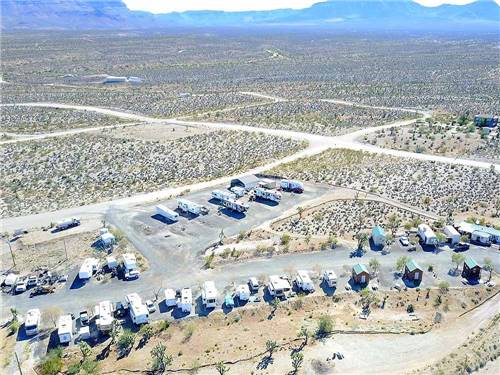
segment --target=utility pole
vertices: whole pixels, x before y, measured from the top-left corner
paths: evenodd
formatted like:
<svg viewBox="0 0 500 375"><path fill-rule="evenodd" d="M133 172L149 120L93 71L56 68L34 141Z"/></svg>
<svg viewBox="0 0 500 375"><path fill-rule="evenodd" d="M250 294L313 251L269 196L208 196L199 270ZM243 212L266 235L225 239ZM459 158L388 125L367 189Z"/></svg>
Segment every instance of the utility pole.
<svg viewBox="0 0 500 375"><path fill-rule="evenodd" d="M20 375L24 375L23 374L19 360L17 353L18 352L14 352L18 368Z"/></svg>
<svg viewBox="0 0 500 375"><path fill-rule="evenodd" d="M68 257L66 243L64 238L63 240L64 247L66 258L67 261L68 259Z"/></svg>
<svg viewBox="0 0 500 375"><path fill-rule="evenodd" d="M10 242L9 240L2 237L2 240L8 245L10 253L12 258L14 268L16 266L15 259Z"/></svg>

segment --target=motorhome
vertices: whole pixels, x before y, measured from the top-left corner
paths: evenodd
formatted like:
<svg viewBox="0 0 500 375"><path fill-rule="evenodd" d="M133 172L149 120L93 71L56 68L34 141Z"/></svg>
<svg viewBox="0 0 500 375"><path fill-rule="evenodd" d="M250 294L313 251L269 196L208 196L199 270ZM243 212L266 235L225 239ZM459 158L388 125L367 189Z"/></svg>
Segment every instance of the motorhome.
<svg viewBox="0 0 500 375"><path fill-rule="evenodd" d="M269 294L273 297L281 298L285 297L285 293L291 290L291 286L289 281L286 277L282 276L275 275L271 275L269 278L268 289Z"/></svg>
<svg viewBox="0 0 500 375"><path fill-rule="evenodd" d="M76 226L80 225L80 219L76 218L67 218L60 221L56 224L56 229L60 231L63 230Z"/></svg>
<svg viewBox="0 0 500 375"><path fill-rule="evenodd" d="M227 200L236 200L236 194L233 193L229 191L218 190L214 190L211 194L212 198L220 201Z"/></svg>
<svg viewBox="0 0 500 375"><path fill-rule="evenodd" d="M223 206L227 208L240 213L245 212L249 209L249 205L248 204L238 200L232 201L234 200L222 200L221 202Z"/></svg>
<svg viewBox="0 0 500 375"><path fill-rule="evenodd" d="M182 312L186 313L190 313L192 309L192 292L190 288L183 288L180 294L180 298L178 299L177 306Z"/></svg>
<svg viewBox="0 0 500 375"><path fill-rule="evenodd" d="M178 199L177 204L178 202L178 207L181 211L195 215L204 215L208 213L208 209L206 207L191 201L184 199Z"/></svg>
<svg viewBox="0 0 500 375"><path fill-rule="evenodd" d="M69 315L63 315L59 318L58 323L58 332L57 330L58 338L60 343L63 344L71 342L71 341L73 337L73 323L72 316L68 314Z"/></svg>
<svg viewBox="0 0 500 375"><path fill-rule="evenodd" d="M142 301L140 297L137 293L131 293L126 296L126 301L128 305L130 317L133 323L137 325L149 323L149 313L146 305Z"/></svg>
<svg viewBox="0 0 500 375"><path fill-rule="evenodd" d="M241 284L236 287L236 289L235 294L241 302L242 301L248 301L250 297L250 289L248 285L249 284Z"/></svg>
<svg viewBox="0 0 500 375"><path fill-rule="evenodd" d="M202 301L206 309L207 308L215 308L217 305L217 290L213 281L207 281L203 283L202 294Z"/></svg>
<svg viewBox="0 0 500 375"><path fill-rule="evenodd" d="M83 263L79 270L78 277L82 280L87 280L91 278L92 276L97 270L99 262L96 258L86 258Z"/></svg>
<svg viewBox="0 0 500 375"><path fill-rule="evenodd" d="M96 325L99 331L103 333L106 333L111 331L114 319L113 316L113 307L110 301L103 301L94 307L94 315L96 318Z"/></svg>
<svg viewBox="0 0 500 375"><path fill-rule="evenodd" d="M311 293L315 291L314 285L312 281L309 276L308 272L303 270L299 270L296 275L295 282L298 288L303 291L307 293Z"/></svg>
<svg viewBox="0 0 500 375"><path fill-rule="evenodd" d="M31 309L27 311L24 326L26 335L31 336L38 334L41 320L41 313L39 309L35 308L36 309Z"/></svg>
<svg viewBox="0 0 500 375"><path fill-rule="evenodd" d="M278 203L280 202L282 197L281 193L275 190L267 190L263 188L256 188L254 191L255 197L258 198Z"/></svg>
<svg viewBox="0 0 500 375"><path fill-rule="evenodd" d="M165 303L166 307L170 307L178 305L177 304L176 291L173 289L165 289L164 293L165 297Z"/></svg>
<svg viewBox="0 0 500 375"><path fill-rule="evenodd" d="M158 205L154 208L156 209L156 214L161 216L169 220L174 222L178 221L179 215L178 213L174 211L163 205Z"/></svg>
<svg viewBox="0 0 500 375"><path fill-rule="evenodd" d="M422 223L423 224L419 224L417 230L417 234L425 245L437 245L438 243L437 237L429 225Z"/></svg>
<svg viewBox="0 0 500 375"><path fill-rule="evenodd" d="M294 180L281 180L280 185L281 189L285 191L290 191L296 193L303 193L304 189L304 187L302 183L298 181Z"/></svg>
<svg viewBox="0 0 500 375"><path fill-rule="evenodd" d="M326 270L323 275L323 279L327 286L331 288L336 288L337 284L337 277L334 271L330 270Z"/></svg>

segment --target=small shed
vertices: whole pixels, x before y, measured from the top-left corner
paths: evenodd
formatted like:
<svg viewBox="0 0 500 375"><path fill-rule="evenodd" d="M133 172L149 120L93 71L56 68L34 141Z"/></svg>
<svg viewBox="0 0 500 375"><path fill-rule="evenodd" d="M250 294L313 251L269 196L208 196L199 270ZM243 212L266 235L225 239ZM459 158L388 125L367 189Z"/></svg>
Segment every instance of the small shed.
<svg viewBox="0 0 500 375"><path fill-rule="evenodd" d="M412 259L411 259L405 264L404 279L412 281L421 282L422 280L423 273L423 269L419 266L417 262Z"/></svg>
<svg viewBox="0 0 500 375"><path fill-rule="evenodd" d="M443 231L445 235L446 235L450 243L453 245L459 242L460 242L460 235L458 231L451 225L446 225L448 226L445 226Z"/></svg>
<svg viewBox="0 0 500 375"><path fill-rule="evenodd" d="M116 241L115 237L112 233L108 232L106 232L102 234L101 233L100 240L103 246L108 247L106 246L110 246L116 243Z"/></svg>
<svg viewBox="0 0 500 375"><path fill-rule="evenodd" d="M234 179L231 180L230 187L238 186L239 187L246 188L244 189L249 190L253 189L258 186L260 180L257 176L253 175L249 175Z"/></svg>
<svg viewBox="0 0 500 375"><path fill-rule="evenodd" d="M379 246L384 246L386 242L386 235L384 230L381 226L377 225L378 226L373 227L371 235L374 245Z"/></svg>
<svg viewBox="0 0 500 375"><path fill-rule="evenodd" d="M463 266L462 277L469 279L480 279L481 267L472 257L468 256L465 260Z"/></svg>
<svg viewBox="0 0 500 375"><path fill-rule="evenodd" d="M367 268L364 264L359 264L359 263L355 265L354 265L352 269L352 275L353 281L357 284L368 284L368 283L370 279L370 275Z"/></svg>

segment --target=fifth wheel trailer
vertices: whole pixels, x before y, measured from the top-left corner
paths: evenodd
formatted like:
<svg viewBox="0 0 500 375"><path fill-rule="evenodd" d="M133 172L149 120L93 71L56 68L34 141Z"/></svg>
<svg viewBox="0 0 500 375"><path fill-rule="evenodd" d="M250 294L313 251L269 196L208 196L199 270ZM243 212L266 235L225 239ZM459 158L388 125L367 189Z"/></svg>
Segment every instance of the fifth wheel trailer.
<svg viewBox="0 0 500 375"><path fill-rule="evenodd" d="M429 245L437 245L438 241L436 235L428 225L423 223L418 225L417 232L418 235L421 239L424 244Z"/></svg>
<svg viewBox="0 0 500 375"><path fill-rule="evenodd" d="M191 201L184 199L180 199L176 202L178 202L178 207L181 211L195 215L204 215L208 213L208 209L206 207Z"/></svg>
<svg viewBox="0 0 500 375"><path fill-rule="evenodd" d="M268 200L279 203L281 201L281 197L282 197L281 193L275 190L267 190L263 188L256 188L254 191L255 197L257 197L263 199Z"/></svg>
<svg viewBox="0 0 500 375"><path fill-rule="evenodd" d="M56 229L59 230L63 230L76 226L80 225L80 219L76 218L67 218L60 221L56 224Z"/></svg>
<svg viewBox="0 0 500 375"><path fill-rule="evenodd" d="M228 191L218 190L213 190L211 194L212 198L220 201L227 200L232 200L232 201L236 200L236 194L232 192Z"/></svg>
<svg viewBox="0 0 500 375"><path fill-rule="evenodd" d="M249 209L249 205L246 203L236 200L222 200L221 202L223 206L234 211L239 212L245 212Z"/></svg>
<svg viewBox="0 0 500 375"><path fill-rule="evenodd" d="M132 322L137 325L144 324L149 322L149 313L146 305L142 301L140 297L137 293L131 293L126 296L126 300L128 304L129 308L129 312Z"/></svg>
<svg viewBox="0 0 500 375"><path fill-rule="evenodd" d="M174 222L178 220L179 216L179 214L163 205L158 205L154 208L156 209L156 214L164 217Z"/></svg>

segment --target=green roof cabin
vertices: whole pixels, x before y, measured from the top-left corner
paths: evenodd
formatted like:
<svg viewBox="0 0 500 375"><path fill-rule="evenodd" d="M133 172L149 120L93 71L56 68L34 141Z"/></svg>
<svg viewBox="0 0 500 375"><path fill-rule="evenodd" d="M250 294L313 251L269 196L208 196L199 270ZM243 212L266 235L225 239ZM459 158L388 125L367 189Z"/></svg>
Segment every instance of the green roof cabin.
<svg viewBox="0 0 500 375"><path fill-rule="evenodd" d="M472 257L469 256L465 258L465 259L463 267L462 276L463 277L467 279L480 279L481 267Z"/></svg>
<svg viewBox="0 0 500 375"><path fill-rule="evenodd" d="M420 282L422 281L423 273L423 269L419 266L417 262L412 259L411 259L406 263L403 277L407 280L416 282Z"/></svg>
<svg viewBox="0 0 500 375"><path fill-rule="evenodd" d="M370 275L368 270L366 266L358 263L359 264L354 265L352 269L352 276L354 283L359 284L368 284L368 283L370 279Z"/></svg>

